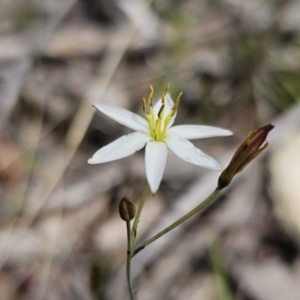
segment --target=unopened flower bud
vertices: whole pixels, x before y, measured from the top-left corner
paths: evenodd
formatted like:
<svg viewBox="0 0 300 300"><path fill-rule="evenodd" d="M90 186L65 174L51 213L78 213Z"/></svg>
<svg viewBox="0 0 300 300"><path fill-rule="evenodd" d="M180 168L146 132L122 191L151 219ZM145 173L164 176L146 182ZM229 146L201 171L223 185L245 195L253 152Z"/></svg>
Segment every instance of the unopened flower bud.
<svg viewBox="0 0 300 300"><path fill-rule="evenodd" d="M127 222L131 221L135 216L136 212L136 208L134 204L125 196L121 199L121 200L119 204L119 212L121 219L122 219Z"/></svg>
<svg viewBox="0 0 300 300"><path fill-rule="evenodd" d="M247 138L239 147L236 151L227 168L223 171L219 178L218 183L218 188L222 189L229 185L234 176L243 170L245 166L246 166L257 156L268 146L268 142L266 140L268 133L275 127L271 124L269 124L257 130L250 131Z"/></svg>

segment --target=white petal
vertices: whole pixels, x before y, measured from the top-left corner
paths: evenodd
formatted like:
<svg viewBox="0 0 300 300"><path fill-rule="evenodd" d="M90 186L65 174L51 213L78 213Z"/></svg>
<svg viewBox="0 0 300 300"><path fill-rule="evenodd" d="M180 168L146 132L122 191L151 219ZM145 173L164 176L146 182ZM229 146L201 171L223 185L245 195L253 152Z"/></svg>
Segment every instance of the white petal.
<svg viewBox="0 0 300 300"><path fill-rule="evenodd" d="M137 132L136 132L131 134L123 136L111 143L97 151L88 161L89 164L94 164L103 163L120 159L128 156L143 148L148 141L151 140L151 136Z"/></svg>
<svg viewBox="0 0 300 300"><path fill-rule="evenodd" d="M165 141L168 147L179 157L185 161L206 168L214 170L222 170L222 167L218 161L203 152L199 149L195 147L192 143L185 139L177 136L171 136L171 135L167 137Z"/></svg>
<svg viewBox="0 0 300 300"><path fill-rule="evenodd" d="M146 169L146 174L149 185L152 193L154 194L158 189L161 181L165 167L167 158L167 147L165 143L161 142L152 141L147 144L146 149L145 155Z"/></svg>
<svg viewBox="0 0 300 300"><path fill-rule="evenodd" d="M100 102L102 103L98 103L94 104L95 107L104 114L121 124L127 127L140 132L147 133L149 132L148 125L147 121L136 114L124 109L105 102Z"/></svg>
<svg viewBox="0 0 300 300"><path fill-rule="evenodd" d="M180 126L175 126L169 129L168 132L179 136L186 139L195 139L206 138L224 136L229 136L233 134L230 130L223 129L215 127L210 126L194 125L178 125Z"/></svg>

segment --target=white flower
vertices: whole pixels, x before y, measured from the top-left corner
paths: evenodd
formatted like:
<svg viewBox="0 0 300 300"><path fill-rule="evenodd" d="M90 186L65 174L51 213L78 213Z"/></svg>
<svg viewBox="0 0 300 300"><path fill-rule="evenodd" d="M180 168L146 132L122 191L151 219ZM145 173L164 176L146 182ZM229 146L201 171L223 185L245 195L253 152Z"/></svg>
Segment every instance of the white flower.
<svg viewBox="0 0 300 300"><path fill-rule="evenodd" d="M169 84L160 99L153 107L153 88L150 87L151 91L148 100L149 111L147 108L147 101L143 97L143 110L146 118L144 119L137 115L131 112L108 103L98 103L94 106L104 114L123 125L136 131L136 132L123 136L97 151L87 162L91 164L97 164L112 161L126 157L141 149L146 145L145 158L147 179L151 190L153 194L157 191L161 182L167 159L167 148L169 148L179 157L185 161L202 167L214 170L222 170L220 163L194 146L188 139L196 139L232 135L231 131L210 126L192 125L181 125L171 127L176 116L177 110L182 93L180 93L174 103L168 93Z"/></svg>

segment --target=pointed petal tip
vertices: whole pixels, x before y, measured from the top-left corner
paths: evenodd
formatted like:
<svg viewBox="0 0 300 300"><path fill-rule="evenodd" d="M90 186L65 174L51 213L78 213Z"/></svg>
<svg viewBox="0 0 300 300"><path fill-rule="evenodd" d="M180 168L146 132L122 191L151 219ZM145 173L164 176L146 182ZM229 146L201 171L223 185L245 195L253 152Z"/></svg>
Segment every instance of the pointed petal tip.
<svg viewBox="0 0 300 300"><path fill-rule="evenodd" d="M94 158L89 158L91 159L88 159L87 163L90 164L96 164L96 162L92 159Z"/></svg>
<svg viewBox="0 0 300 300"><path fill-rule="evenodd" d="M216 126L215 130L216 129L220 131L216 133L215 137L231 136L235 135L234 134L233 131L232 131L228 129L218 128Z"/></svg>
<svg viewBox="0 0 300 300"><path fill-rule="evenodd" d="M152 196L156 196L155 195L158 189L158 185L157 187L155 186L154 186L148 182Z"/></svg>
<svg viewBox="0 0 300 300"><path fill-rule="evenodd" d="M216 166L217 167L211 170L215 171L222 171L223 170L223 166L220 164Z"/></svg>
<svg viewBox="0 0 300 300"><path fill-rule="evenodd" d="M223 167L220 162L211 156L212 159L210 165L207 166L207 169L209 169L213 171L222 171L223 169Z"/></svg>
<svg viewBox="0 0 300 300"><path fill-rule="evenodd" d="M158 190L160 183L160 181L158 185L157 184L157 183L150 182L148 179L148 181L149 187L152 195L154 196Z"/></svg>
<svg viewBox="0 0 300 300"><path fill-rule="evenodd" d="M218 161L212 157L211 156L211 160L209 164L203 165L198 165L208 170L219 172L223 170L223 166L218 162L220 161Z"/></svg>
<svg viewBox="0 0 300 300"><path fill-rule="evenodd" d="M227 134L225 135L229 136L233 136L235 134L230 130L226 130L227 132Z"/></svg>

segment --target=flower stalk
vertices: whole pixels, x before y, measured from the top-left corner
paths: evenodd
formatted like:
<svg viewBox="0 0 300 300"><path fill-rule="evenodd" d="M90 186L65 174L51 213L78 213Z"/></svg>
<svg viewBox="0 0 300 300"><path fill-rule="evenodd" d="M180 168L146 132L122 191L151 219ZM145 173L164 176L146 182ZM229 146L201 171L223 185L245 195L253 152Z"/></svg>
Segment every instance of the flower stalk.
<svg viewBox="0 0 300 300"><path fill-rule="evenodd" d="M193 209L173 223L152 237L145 242L134 250L133 255L134 256L149 245L164 235L177 227L203 209L213 202L213 201L217 196L219 194L220 190L219 188L216 188L207 198Z"/></svg>
<svg viewBox="0 0 300 300"><path fill-rule="evenodd" d="M131 220L135 217L136 213L136 209L134 204L125 196L126 197L123 197L119 203L119 212L120 218L126 222L127 238L127 254L126 267L126 271L127 283L131 300L136 300L132 281L131 274L131 261L133 256L132 255L132 247L133 245L131 237Z"/></svg>
<svg viewBox="0 0 300 300"><path fill-rule="evenodd" d="M136 300L135 294L132 281L131 272L131 261L133 256L132 255L131 233L131 228L130 221L126 221L127 235L127 251L126 270L127 284L128 286L130 297L131 300Z"/></svg>
<svg viewBox="0 0 300 300"><path fill-rule="evenodd" d="M132 250L136 237L138 225L142 210L146 199L150 190L149 186L147 183L143 192L142 197L139 203L137 212L134 205L126 196L122 198L119 204L119 212L121 219L126 222L127 236L127 249L126 270L126 274L127 282L130 298L132 300L136 300L136 298L133 286L131 272L131 263L133 256ZM130 221L134 219L132 229Z"/></svg>
<svg viewBox="0 0 300 300"><path fill-rule="evenodd" d="M145 202L150 190L148 182L145 186L141 199L138 205L138 209L137 210L132 228L130 238L131 244L132 246L136 239L138 225L139 221L142 211Z"/></svg>

